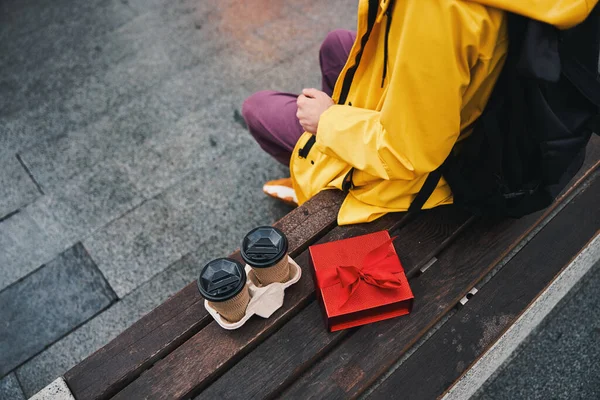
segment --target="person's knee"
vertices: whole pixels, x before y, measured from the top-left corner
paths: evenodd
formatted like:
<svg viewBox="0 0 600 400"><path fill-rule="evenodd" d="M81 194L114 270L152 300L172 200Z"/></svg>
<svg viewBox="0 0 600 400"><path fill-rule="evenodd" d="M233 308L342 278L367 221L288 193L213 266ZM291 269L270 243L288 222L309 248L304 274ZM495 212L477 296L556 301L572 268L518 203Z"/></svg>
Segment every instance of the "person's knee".
<svg viewBox="0 0 600 400"><path fill-rule="evenodd" d="M348 30L338 29L332 31L328 33L326 37L322 43L320 49L320 54L322 58L324 54L325 55L330 55L340 51L341 44L344 37L348 36Z"/></svg>
<svg viewBox="0 0 600 400"><path fill-rule="evenodd" d="M242 115L248 127L251 131L256 130L260 125L260 115L261 111L265 109L265 106L268 102L268 98L272 95L273 91L260 91L253 94L245 100L242 106Z"/></svg>

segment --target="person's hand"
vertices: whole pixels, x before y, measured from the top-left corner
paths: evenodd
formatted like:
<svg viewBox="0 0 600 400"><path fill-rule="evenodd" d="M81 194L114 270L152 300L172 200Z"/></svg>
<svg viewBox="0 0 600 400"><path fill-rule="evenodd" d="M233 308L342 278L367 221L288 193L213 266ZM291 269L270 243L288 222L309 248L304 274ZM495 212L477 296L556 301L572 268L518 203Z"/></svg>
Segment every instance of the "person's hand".
<svg viewBox="0 0 600 400"><path fill-rule="evenodd" d="M319 90L312 88L308 89L303 89L302 94L298 97L297 102L298 110L296 115L301 125L305 130L307 132L316 134L320 117L322 113L334 104L333 100L325 93Z"/></svg>

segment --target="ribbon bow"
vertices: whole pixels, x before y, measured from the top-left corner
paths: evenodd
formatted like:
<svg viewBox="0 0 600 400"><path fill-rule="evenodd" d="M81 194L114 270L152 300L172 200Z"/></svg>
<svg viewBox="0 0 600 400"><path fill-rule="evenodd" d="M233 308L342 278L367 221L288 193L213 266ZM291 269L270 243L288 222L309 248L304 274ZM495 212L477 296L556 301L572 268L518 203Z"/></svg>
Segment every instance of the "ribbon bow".
<svg viewBox="0 0 600 400"><path fill-rule="evenodd" d="M403 272L391 245L395 237L385 241L384 243L367 253L361 265L344 265L336 266L335 270L332 268L324 275L320 285L321 289L339 284L345 289L343 299L341 306L345 305L350 298L355 292L362 282L385 289L398 289L401 285L401 280L393 274Z"/></svg>

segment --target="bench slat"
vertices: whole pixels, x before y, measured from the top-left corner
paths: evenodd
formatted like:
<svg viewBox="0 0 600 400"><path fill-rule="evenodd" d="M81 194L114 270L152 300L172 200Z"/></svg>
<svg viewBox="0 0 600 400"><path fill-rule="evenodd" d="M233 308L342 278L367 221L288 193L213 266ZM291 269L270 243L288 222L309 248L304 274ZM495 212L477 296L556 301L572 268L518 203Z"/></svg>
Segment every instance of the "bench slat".
<svg viewBox="0 0 600 400"><path fill-rule="evenodd" d="M285 387L350 332L347 330L330 333L325 329L320 308L318 302L314 302L222 376L197 397L196 400L223 398L232 399L269 398L274 396L280 389ZM394 244L408 274L414 275L418 268L440 252L461 229L466 223L468 216L452 207L442 207L423 213L398 231L391 232L398 236ZM244 387L244 391L239 390L240 384Z"/></svg>
<svg viewBox="0 0 600 400"><path fill-rule="evenodd" d="M512 259L460 310L454 315L406 361L378 387L374 391L368 399L393 399L393 394L402 393L410 394L410 398L432 399L442 395L449 385L461 376L504 332L577 254L600 229L600 212L597 207L600 196L600 179L596 179L593 184L570 203Z"/></svg>
<svg viewBox="0 0 600 400"><path fill-rule="evenodd" d="M564 196L545 211L530 215L519 220L507 220L496 222L484 219L476 222L447 249L440 255L439 260L422 275L411 282L415 296L415 308L410 316L361 327L285 391L281 394L281 398L315 398L340 399L353 398L361 394L404 355L407 351L453 308L462 297L483 278L504 258L519 245L526 236L530 233L566 199L568 195L581 186L581 179Z"/></svg>
<svg viewBox="0 0 600 400"><path fill-rule="evenodd" d="M191 283L164 303L135 323L105 346L94 353L65 374L65 379L72 392L78 400L109 398L139 376L142 372L202 329L212 320L203 306L203 300L199 294L195 283ZM321 193L301 207L296 209L274 224L288 236L290 253L294 256L300 254L308 246L335 226L338 211L344 196L340 191L329 190ZM230 256L241 260L238 251Z"/></svg>

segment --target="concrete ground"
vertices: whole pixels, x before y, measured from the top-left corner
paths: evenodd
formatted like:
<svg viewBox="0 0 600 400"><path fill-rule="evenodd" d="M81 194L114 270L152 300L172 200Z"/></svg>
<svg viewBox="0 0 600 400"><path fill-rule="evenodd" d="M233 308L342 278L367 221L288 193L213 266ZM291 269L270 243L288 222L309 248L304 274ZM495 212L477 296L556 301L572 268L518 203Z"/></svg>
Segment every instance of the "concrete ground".
<svg viewBox="0 0 600 400"><path fill-rule="evenodd" d="M284 177L288 170L267 157L238 122L242 101L255 90L268 89L298 92L304 87L320 87L318 48L329 30L356 27L355 0L176 0L2 0L0 10L0 399L28 398L194 279L203 263L236 249L245 233L256 225L272 223L290 211L261 194L264 181Z"/></svg>
<svg viewBox="0 0 600 400"><path fill-rule="evenodd" d="M196 277L201 265L236 248L246 231L259 224L271 224L290 210L262 195L261 186L265 180L282 177L288 172L264 154L238 122L241 103L250 94L262 88L298 92L304 87L319 87L318 48L327 31L337 28L354 29L356 0L2 0L0 10L0 400L28 398L104 344ZM564 316L556 320L567 336L583 331L591 347L594 332ZM595 294L580 299L580 308L596 307L600 286L590 285ZM516 376L535 378L536 369L523 368ZM486 396L493 396L493 384Z"/></svg>

